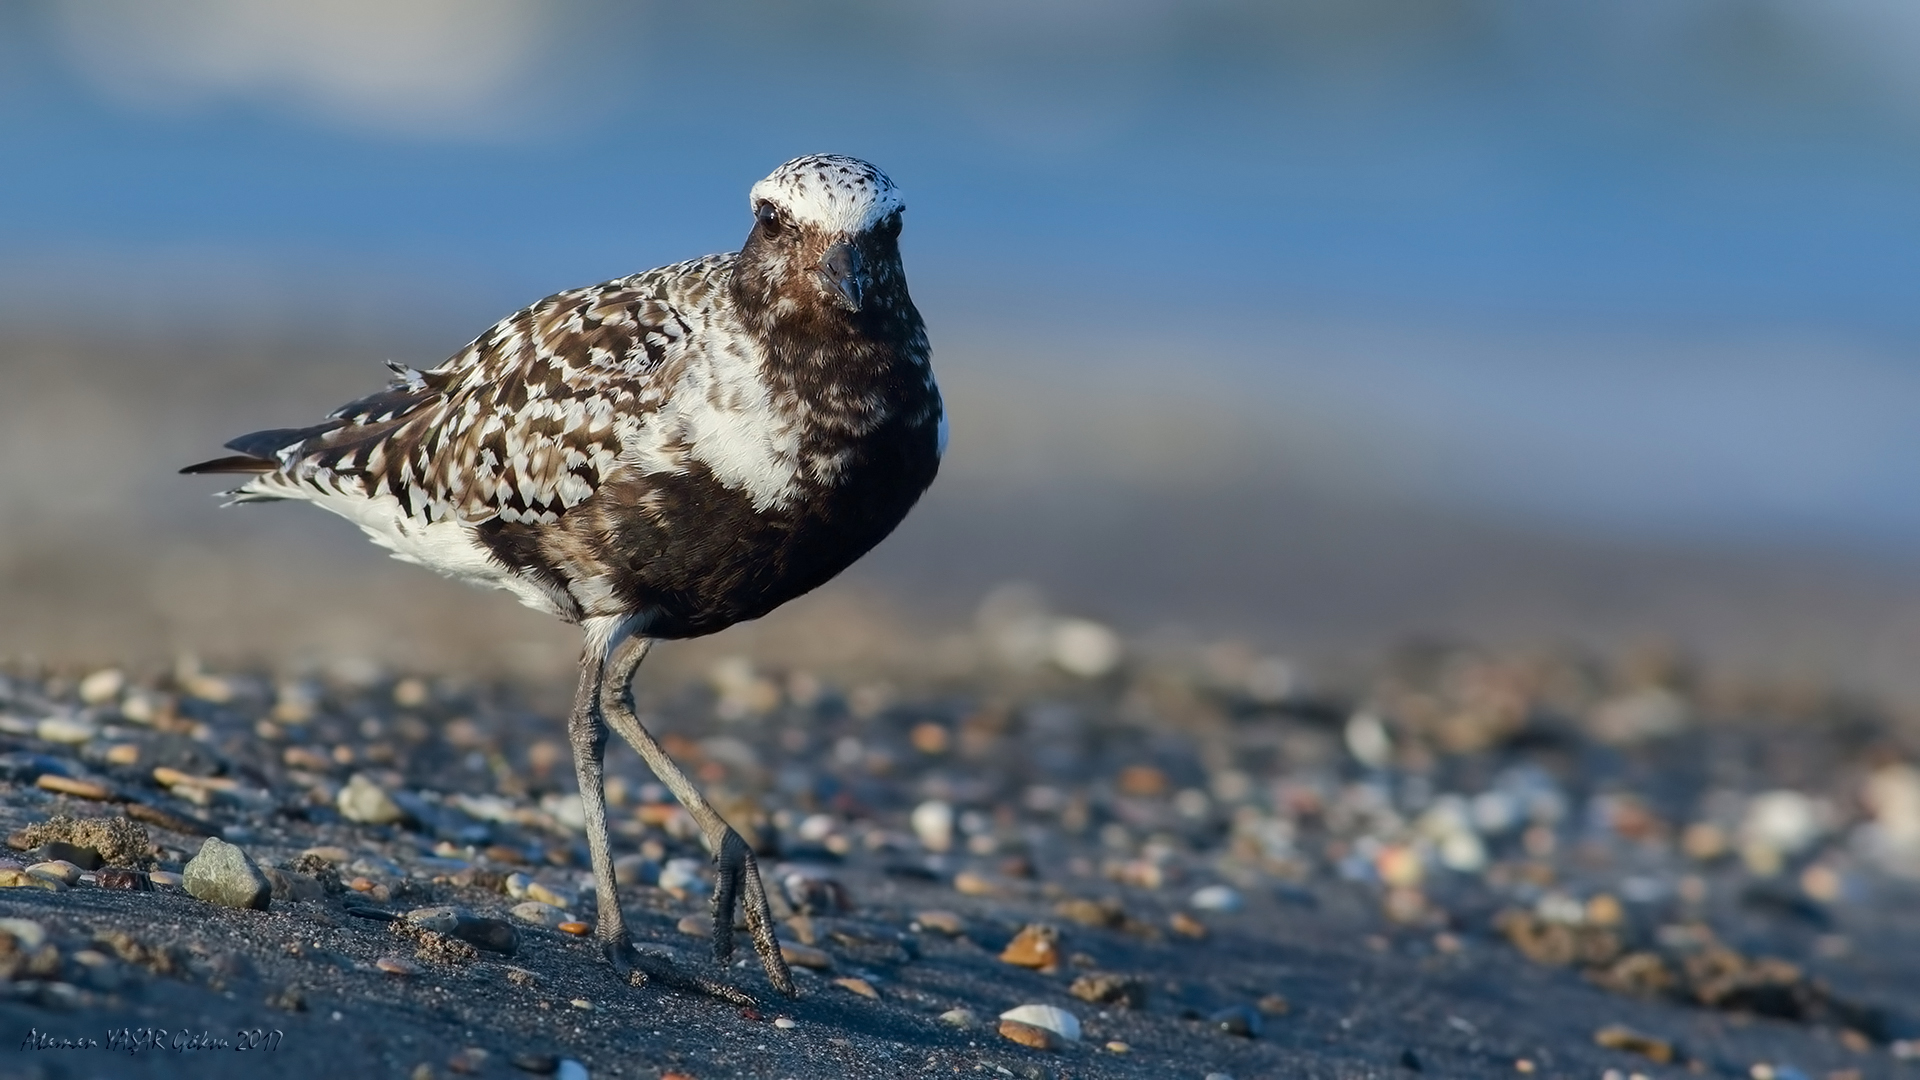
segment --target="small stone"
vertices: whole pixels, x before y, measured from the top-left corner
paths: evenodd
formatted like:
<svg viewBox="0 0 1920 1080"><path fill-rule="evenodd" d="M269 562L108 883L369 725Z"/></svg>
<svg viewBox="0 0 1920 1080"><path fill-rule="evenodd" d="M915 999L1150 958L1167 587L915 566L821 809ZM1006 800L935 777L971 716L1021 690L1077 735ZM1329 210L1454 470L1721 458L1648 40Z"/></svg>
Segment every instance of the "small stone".
<svg viewBox="0 0 1920 1080"><path fill-rule="evenodd" d="M642 855L632 854L615 859L614 870L616 883L622 885L657 885L661 870L657 862Z"/></svg>
<svg viewBox="0 0 1920 1080"><path fill-rule="evenodd" d="M268 910L271 894L270 884L243 850L215 837L209 837L204 842L200 851L184 868L184 880L187 893L206 902L237 908Z"/></svg>
<svg viewBox="0 0 1920 1080"><path fill-rule="evenodd" d="M539 882L530 882L525 889L525 898L531 900L548 904L557 908L570 909L578 904L578 898L568 893L564 893Z"/></svg>
<svg viewBox="0 0 1920 1080"><path fill-rule="evenodd" d="M1116 1004L1131 1008L1141 1008L1145 1006L1146 988L1144 981L1138 978L1107 972L1090 972L1077 977L1068 990L1075 997L1095 1004Z"/></svg>
<svg viewBox="0 0 1920 1080"><path fill-rule="evenodd" d="M1169 927L1175 933L1183 937L1196 940L1204 940L1208 935L1207 927L1203 923L1184 912L1174 912L1169 919Z"/></svg>
<svg viewBox="0 0 1920 1080"><path fill-rule="evenodd" d="M833 965L832 957L823 950L812 946L781 940L780 945L782 956L789 965L819 970L829 970Z"/></svg>
<svg viewBox="0 0 1920 1080"><path fill-rule="evenodd" d="M1261 1029L1261 1019L1256 1011L1244 1005L1232 1005L1209 1014L1206 1021L1227 1034L1250 1038L1257 1037Z"/></svg>
<svg viewBox="0 0 1920 1080"><path fill-rule="evenodd" d="M860 996L878 1000L879 995L877 991L867 980L855 977L846 977L833 980L834 984Z"/></svg>
<svg viewBox="0 0 1920 1080"><path fill-rule="evenodd" d="M444 934L453 934L461 919L467 913L456 907L444 905L418 908L409 911L403 916L406 921L425 929Z"/></svg>
<svg viewBox="0 0 1920 1080"><path fill-rule="evenodd" d="M375 967L382 972L402 977L418 975L423 969L420 965L408 959L397 956L388 955L378 958L375 962Z"/></svg>
<svg viewBox="0 0 1920 1080"><path fill-rule="evenodd" d="M709 917L698 915L687 915L678 920L676 927L679 932L695 937L704 938L710 935L711 921Z"/></svg>
<svg viewBox="0 0 1920 1080"><path fill-rule="evenodd" d="M572 917L564 911L550 904L532 900L527 900L510 909L510 915L517 920L534 925L550 928L557 928L561 923L572 921Z"/></svg>
<svg viewBox="0 0 1920 1080"><path fill-rule="evenodd" d="M269 883L272 899L288 901L320 901L325 899L326 893L324 885L317 879L305 874L270 867L260 870Z"/></svg>
<svg viewBox="0 0 1920 1080"><path fill-rule="evenodd" d="M388 793L363 774L355 774L340 790L336 800L337 809L348 820L365 824L383 825L396 823L406 819L406 814Z"/></svg>
<svg viewBox="0 0 1920 1080"><path fill-rule="evenodd" d="M184 888L184 876L176 872L155 870L148 873L147 877L151 884L158 886L164 886L178 888Z"/></svg>
<svg viewBox="0 0 1920 1080"><path fill-rule="evenodd" d="M948 851L952 845L955 821L954 807L944 800L930 800L917 805L910 815L909 822L915 834L929 851L938 853Z"/></svg>
<svg viewBox="0 0 1920 1080"><path fill-rule="evenodd" d="M1000 1019L1033 1026L1050 1032L1066 1042L1078 1042L1081 1037L1081 1026L1078 1018L1068 1011L1052 1005L1036 1004L1024 1004L1000 1013Z"/></svg>
<svg viewBox="0 0 1920 1080"><path fill-rule="evenodd" d="M591 932L591 926L583 921L573 920L558 924L556 928L561 932L576 936L585 936Z"/></svg>
<svg viewBox="0 0 1920 1080"><path fill-rule="evenodd" d="M694 895L704 895L712 888L702 873L703 866L698 860L677 857L668 861L661 869L658 879L658 887L681 899Z"/></svg>
<svg viewBox="0 0 1920 1080"><path fill-rule="evenodd" d="M118 668L104 668L91 673L81 680L77 689L81 701L88 705L97 706L105 704L119 697L125 687L126 681L124 673Z"/></svg>
<svg viewBox="0 0 1920 1080"><path fill-rule="evenodd" d="M82 870L72 863L61 860L35 863L27 867L27 873L51 880L55 880L64 885L70 886L78 883Z"/></svg>
<svg viewBox="0 0 1920 1080"><path fill-rule="evenodd" d="M30 951L36 950L46 942L47 934L43 926L32 920L20 918L0 918L0 933L11 935L20 947Z"/></svg>
<svg viewBox="0 0 1920 1080"><path fill-rule="evenodd" d="M458 917L452 930L446 932L460 941L464 941L479 948L505 955L513 955L517 950L517 931L507 920L463 914Z"/></svg>
<svg viewBox="0 0 1920 1080"><path fill-rule="evenodd" d="M501 883L501 887L509 897L519 900L528 899L528 889L533 880L526 874L522 872L515 872L507 875Z"/></svg>
<svg viewBox="0 0 1920 1080"><path fill-rule="evenodd" d="M1043 924L1028 924L1010 941L999 957L1003 962L1049 973L1057 972L1061 965L1060 934L1057 928Z"/></svg>
<svg viewBox="0 0 1920 1080"><path fill-rule="evenodd" d="M68 745L79 745L88 742L99 734L98 726L90 722L60 717L47 717L38 722L35 733L41 740Z"/></svg>
<svg viewBox="0 0 1920 1080"><path fill-rule="evenodd" d="M1672 1043L1667 1040L1639 1032L1622 1025L1615 1024L1602 1027L1593 1036L1595 1044L1604 1048L1639 1054L1659 1064L1667 1064L1675 1061L1675 1051Z"/></svg>
<svg viewBox="0 0 1920 1080"><path fill-rule="evenodd" d="M592 1011L595 1007L592 1001L581 998L571 999L569 1003L573 1008L585 1011Z"/></svg>
<svg viewBox="0 0 1920 1080"><path fill-rule="evenodd" d="M1268 994L1261 997L1256 1003L1256 1008L1262 1013L1268 1016L1284 1016L1289 1014L1291 1010L1290 1002L1283 996L1276 994Z"/></svg>
<svg viewBox="0 0 1920 1080"><path fill-rule="evenodd" d="M58 776L50 774L43 774L35 780L35 786L43 790L94 801L114 801L115 793L105 785L89 781Z"/></svg>
<svg viewBox="0 0 1920 1080"><path fill-rule="evenodd" d="M0 869L0 888L14 888L19 887L36 888L52 891L61 891L67 887L62 883L39 875L32 874L23 869Z"/></svg>
<svg viewBox="0 0 1920 1080"><path fill-rule="evenodd" d="M999 1021L998 1030L1001 1036L1017 1043L1039 1050L1054 1051L1059 1050L1062 1042L1054 1033L1043 1028L1014 1020L1003 1019Z"/></svg>
<svg viewBox="0 0 1920 1080"><path fill-rule="evenodd" d="M62 861L73 864L80 869L90 871L99 869L105 861L99 852L93 848L62 841L49 841L39 849L40 858L45 861Z"/></svg>
<svg viewBox="0 0 1920 1080"><path fill-rule="evenodd" d="M1082 925L1098 928L1119 928L1127 924L1128 917L1123 905L1119 901L1109 898L1098 900L1082 898L1068 898L1057 903L1054 910L1056 914Z"/></svg>
<svg viewBox="0 0 1920 1080"><path fill-rule="evenodd" d="M580 1061L572 1059L562 1059L554 1075L557 1080L590 1080L589 1071Z"/></svg>
<svg viewBox="0 0 1920 1080"><path fill-rule="evenodd" d="M963 871L955 875L952 883L955 890L963 895L980 896L1005 896L1010 890L1005 884L973 871Z"/></svg>
<svg viewBox="0 0 1920 1080"><path fill-rule="evenodd" d="M1217 1072L1210 1072L1205 1076L1205 1080L1234 1080L1234 1077L1230 1074L1215 1071Z"/></svg>
<svg viewBox="0 0 1920 1080"><path fill-rule="evenodd" d="M351 861L352 855L347 849L338 846L324 845L307 848L302 854L302 859L311 858L320 860L333 865L339 865Z"/></svg>
<svg viewBox="0 0 1920 1080"><path fill-rule="evenodd" d="M477 1074L483 1071L490 1056L486 1050L478 1047L467 1047L455 1053L447 1062L447 1067L453 1072L465 1075Z"/></svg>
<svg viewBox="0 0 1920 1080"><path fill-rule="evenodd" d="M136 765L140 760L141 752L139 745L132 743L121 743L109 747L104 757L109 765L128 766Z"/></svg>
<svg viewBox="0 0 1920 1080"><path fill-rule="evenodd" d="M1127 1042L1116 1040L1111 1040L1104 1044L1104 1047L1108 1052L1116 1054L1125 1054L1130 1052L1131 1047Z"/></svg>
<svg viewBox="0 0 1920 1080"><path fill-rule="evenodd" d="M1198 889L1189 899L1189 905L1197 910L1223 912L1238 912L1244 904L1239 892L1232 887L1222 884L1216 884Z"/></svg>
<svg viewBox="0 0 1920 1080"><path fill-rule="evenodd" d="M959 915L950 911L935 909L920 912L913 917L920 930L930 931L952 937L957 937L963 934L966 928L964 921Z"/></svg>

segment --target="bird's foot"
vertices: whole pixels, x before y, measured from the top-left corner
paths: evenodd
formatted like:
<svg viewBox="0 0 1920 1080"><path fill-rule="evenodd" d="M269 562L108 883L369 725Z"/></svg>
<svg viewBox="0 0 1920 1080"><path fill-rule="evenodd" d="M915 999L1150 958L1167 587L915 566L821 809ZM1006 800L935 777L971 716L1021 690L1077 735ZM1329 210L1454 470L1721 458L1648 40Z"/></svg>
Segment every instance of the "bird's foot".
<svg viewBox="0 0 1920 1080"><path fill-rule="evenodd" d="M716 998L741 1007L753 1007L758 1003L752 996L737 988L682 969L666 956L639 951L623 933L616 939L604 943L604 954L620 981L631 987L640 987L654 981L669 988Z"/></svg>
<svg viewBox="0 0 1920 1080"><path fill-rule="evenodd" d="M731 959L734 949L734 912L736 903L742 903L749 933L769 980L780 993L789 997L797 996L797 991L778 942L765 888L753 853L737 831L727 826L718 841L713 845L716 881L712 899L712 931L715 959L723 964Z"/></svg>

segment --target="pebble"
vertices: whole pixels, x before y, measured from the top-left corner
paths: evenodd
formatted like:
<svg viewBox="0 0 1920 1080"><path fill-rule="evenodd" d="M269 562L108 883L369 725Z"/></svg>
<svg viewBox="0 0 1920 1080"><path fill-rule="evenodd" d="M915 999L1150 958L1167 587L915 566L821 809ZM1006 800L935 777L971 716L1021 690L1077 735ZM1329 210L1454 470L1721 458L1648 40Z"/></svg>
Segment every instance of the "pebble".
<svg viewBox="0 0 1920 1080"><path fill-rule="evenodd" d="M591 931L591 926L583 921L576 920L559 923L556 928L561 932L576 936L587 936Z"/></svg>
<svg viewBox="0 0 1920 1080"><path fill-rule="evenodd" d="M548 904L561 909L570 909L578 904L578 897L571 893L558 890L538 882L530 882L525 889L525 898L531 900Z"/></svg>
<svg viewBox="0 0 1920 1080"><path fill-rule="evenodd" d="M880 996L875 988L867 980L855 977L846 977L833 980L834 984L860 996L878 1000Z"/></svg>
<svg viewBox="0 0 1920 1080"><path fill-rule="evenodd" d="M819 970L829 969L834 965L830 955L819 948L781 939L780 945L783 958L790 965Z"/></svg>
<svg viewBox="0 0 1920 1080"><path fill-rule="evenodd" d="M111 789L99 783L47 774L43 774L35 780L35 787L51 792L94 801L114 801L115 795Z"/></svg>
<svg viewBox="0 0 1920 1080"><path fill-rule="evenodd" d="M669 859L661 869L658 878L657 886L683 900L691 895L703 895L710 891L711 886L702 874L703 865L700 861L688 858Z"/></svg>
<svg viewBox="0 0 1920 1080"><path fill-rule="evenodd" d="M554 1075L557 1080L590 1080L589 1072L583 1063L574 1059L562 1059Z"/></svg>
<svg viewBox="0 0 1920 1080"><path fill-rule="evenodd" d="M1011 891L1005 883L972 871L963 871L955 875L952 883L954 889L964 895L979 896L1003 896Z"/></svg>
<svg viewBox="0 0 1920 1080"><path fill-rule="evenodd" d="M1194 892L1189 899L1189 905L1197 910L1223 912L1231 913L1239 911L1243 905L1241 894L1229 885L1217 884L1201 888Z"/></svg>
<svg viewBox="0 0 1920 1080"><path fill-rule="evenodd" d="M795 1021L787 1017L781 1016L774 1019L772 1023L777 1028L783 1030L791 1030L797 1026Z"/></svg>
<svg viewBox="0 0 1920 1080"><path fill-rule="evenodd" d="M955 822L954 806L943 800L930 800L921 803L911 812L909 822L914 833L928 850L936 853L948 851L952 845Z"/></svg>
<svg viewBox="0 0 1920 1080"><path fill-rule="evenodd" d="M379 970L393 975L406 977L420 974L424 969L418 964L406 958L390 955L379 957L375 962L375 967Z"/></svg>
<svg viewBox="0 0 1920 1080"><path fill-rule="evenodd" d="M654 860L638 854L631 854L614 859L614 870L616 883L623 885L654 885L658 883L661 870L660 865Z"/></svg>
<svg viewBox="0 0 1920 1080"><path fill-rule="evenodd" d="M1234 1080L1233 1075L1222 1072L1210 1072L1206 1075L1205 1080Z"/></svg>
<svg viewBox="0 0 1920 1080"><path fill-rule="evenodd" d="M156 886L164 886L178 888L184 888L184 878L182 874L169 871L161 871L157 870L149 872L147 876L150 883Z"/></svg>
<svg viewBox="0 0 1920 1080"><path fill-rule="evenodd" d="M1078 1042L1081 1037L1081 1024L1074 1014L1056 1006L1030 1003L1018 1006L1000 1013L1000 1019L1033 1026L1051 1032L1067 1042Z"/></svg>
<svg viewBox="0 0 1920 1080"><path fill-rule="evenodd" d="M39 721L36 727L36 736L44 741L68 745L81 745L91 740L99 734L98 725L89 722L60 717L48 717Z"/></svg>
<svg viewBox="0 0 1920 1080"><path fill-rule="evenodd" d="M975 1026L978 1021L976 1014L965 1008L954 1008L944 1012L937 1018L942 1022L958 1028L966 1029Z"/></svg>
<svg viewBox="0 0 1920 1080"><path fill-rule="evenodd" d="M1051 1051L1058 1050L1064 1041L1049 1030L1019 1021L1003 1019L998 1024L998 1031L1001 1036L1017 1043L1036 1049Z"/></svg>
<svg viewBox="0 0 1920 1080"><path fill-rule="evenodd" d="M302 852L302 857L313 857L334 865L344 864L352 859L352 853L343 847L328 845L322 845L308 848Z"/></svg>
<svg viewBox="0 0 1920 1080"><path fill-rule="evenodd" d="M595 1007L592 1001L582 998L571 999L569 1003L573 1008L585 1011L592 1011Z"/></svg>
<svg viewBox="0 0 1920 1080"><path fill-rule="evenodd" d="M355 774L340 790L336 800L337 809L347 820L365 824L383 825L396 823L405 819L405 813L391 795L363 774Z"/></svg>
<svg viewBox="0 0 1920 1080"><path fill-rule="evenodd" d="M267 910L271 895L271 885L243 850L215 837L209 837L204 842L200 851L184 868L184 883L188 894L207 902L237 908Z"/></svg>
<svg viewBox="0 0 1920 1080"><path fill-rule="evenodd" d="M687 915L678 920L675 927L679 932L695 937L704 938L710 935L711 921L709 917L698 915Z"/></svg>
<svg viewBox="0 0 1920 1080"><path fill-rule="evenodd" d="M1139 978L1106 972L1090 972L1077 977L1069 988L1069 992L1076 997L1094 1004L1117 1004L1132 1008L1144 1008L1146 996L1146 984Z"/></svg>
<svg viewBox="0 0 1920 1080"><path fill-rule="evenodd" d="M321 882L310 875L269 867L260 869L269 883L272 899L291 901L320 901L325 899L326 891Z"/></svg>
<svg viewBox="0 0 1920 1080"><path fill-rule="evenodd" d="M1595 1044L1604 1048L1640 1054L1657 1063L1666 1064L1675 1060L1675 1051L1672 1043L1664 1039L1636 1031L1623 1025L1614 1024L1603 1027L1596 1031L1593 1037Z"/></svg>
<svg viewBox="0 0 1920 1080"><path fill-rule="evenodd" d="M1116 1040L1111 1040L1104 1044L1104 1047L1108 1052L1116 1054L1125 1054L1131 1052L1131 1046L1127 1042Z"/></svg>
<svg viewBox="0 0 1920 1080"><path fill-rule="evenodd" d="M47 933L42 925L32 920L20 918L0 918L0 933L10 934L22 947L28 950L38 949L46 941Z"/></svg>
<svg viewBox="0 0 1920 1080"><path fill-rule="evenodd" d="M510 915L515 919L529 924L551 928L556 928L563 923L573 921L573 917L563 910L550 904L535 900L528 900L516 905L510 909Z"/></svg>
<svg viewBox="0 0 1920 1080"><path fill-rule="evenodd" d="M462 913L451 932L451 936L482 949L506 955L512 955L517 951L518 937L517 932L510 922L496 918L476 916Z"/></svg>
<svg viewBox="0 0 1920 1080"><path fill-rule="evenodd" d="M1257 1037L1261 1030L1261 1021L1259 1013L1245 1005L1232 1005L1209 1014L1206 1021L1227 1034L1250 1038Z"/></svg>
<svg viewBox="0 0 1920 1080"><path fill-rule="evenodd" d="M1057 928L1044 924L1028 924L1009 943L998 957L1004 962L1049 973L1058 971L1061 965L1060 934Z"/></svg>
<svg viewBox="0 0 1920 1080"><path fill-rule="evenodd" d="M66 889L64 883L38 875L33 874L23 869L0 869L0 888L28 887L54 891Z"/></svg>
<svg viewBox="0 0 1920 1080"><path fill-rule="evenodd" d="M1183 937L1198 940L1205 939L1208 935L1208 930L1204 924L1184 912L1175 911L1169 918L1169 927L1175 933Z"/></svg>
<svg viewBox="0 0 1920 1080"><path fill-rule="evenodd" d="M81 701L88 705L99 706L118 698L125 687L126 680L123 672L116 668L104 668L91 673L81 680L77 689Z"/></svg>
<svg viewBox="0 0 1920 1080"><path fill-rule="evenodd" d="M407 922L438 933L453 934L461 919L468 914L462 909L448 905L414 908L403 915Z"/></svg>
<svg viewBox="0 0 1920 1080"><path fill-rule="evenodd" d="M27 867L27 873L57 881L64 885L70 886L77 883L82 872L80 867L62 860L35 863Z"/></svg>
<svg viewBox="0 0 1920 1080"><path fill-rule="evenodd" d="M942 934L951 937L958 937L967 930L964 921L959 915L950 911L934 909L920 912L915 915L913 921L918 929Z"/></svg>

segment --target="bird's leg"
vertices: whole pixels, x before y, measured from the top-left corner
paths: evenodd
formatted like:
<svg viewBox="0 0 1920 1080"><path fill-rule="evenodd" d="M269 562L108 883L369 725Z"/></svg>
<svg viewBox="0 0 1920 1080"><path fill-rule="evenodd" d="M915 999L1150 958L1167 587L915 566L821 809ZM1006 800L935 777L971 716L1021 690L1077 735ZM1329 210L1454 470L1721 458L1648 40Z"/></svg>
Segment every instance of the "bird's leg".
<svg viewBox="0 0 1920 1080"><path fill-rule="evenodd" d="M716 883L712 898L712 930L715 959L725 963L733 954L733 919L736 902L743 899L748 929L769 980L781 993L791 996L797 993L776 937L767 895L754 855L740 835L711 807L637 718L631 706L629 692L632 678L651 645L651 639L631 635L620 642L609 654L601 690L601 710L608 724L638 752L652 771L669 788L702 831L716 867Z"/></svg>
<svg viewBox="0 0 1920 1080"><path fill-rule="evenodd" d="M753 1005L753 999L736 988L682 971L663 957L641 953L632 946L618 899L605 814L603 783L603 761L608 729L598 709L603 673L604 653L590 644L583 653L579 681L568 725L596 889L597 911L596 938L619 977L630 985L643 985L649 978L675 988L703 993L743 1005Z"/></svg>

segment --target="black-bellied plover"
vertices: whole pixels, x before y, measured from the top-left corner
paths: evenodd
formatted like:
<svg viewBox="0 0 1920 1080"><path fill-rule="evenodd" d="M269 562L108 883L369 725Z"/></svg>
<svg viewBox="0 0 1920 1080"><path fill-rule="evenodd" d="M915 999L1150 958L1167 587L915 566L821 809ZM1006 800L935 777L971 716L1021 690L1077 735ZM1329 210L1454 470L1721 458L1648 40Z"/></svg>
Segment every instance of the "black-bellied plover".
<svg viewBox="0 0 1920 1080"><path fill-rule="evenodd" d="M700 636L761 615L831 579L891 532L933 480L946 442L946 420L922 319L910 299L898 247L904 201L884 173L857 158L816 154L787 162L750 189L754 224L741 249L553 295L502 320L443 364L424 372L396 366L388 389L344 406L313 427L255 432L226 444L238 455L190 466L183 472L253 474L230 494L236 502L305 499L350 519L395 556L449 576L514 592L523 603L584 627L585 643L569 726L598 900L597 935L616 970L631 984L651 977L740 1000L741 992L633 949L617 899L601 785L608 726L629 742L699 824L716 866L711 929L717 959L732 956L734 907L742 898L752 941L775 988L793 993L754 855L639 723L630 702L630 680L654 639Z"/></svg>

